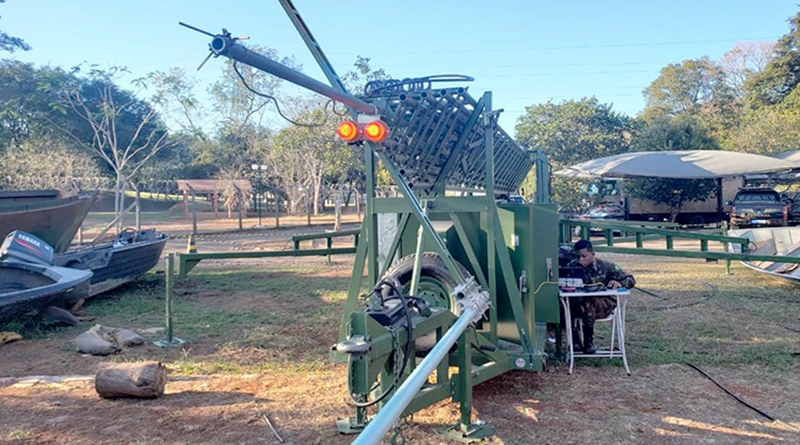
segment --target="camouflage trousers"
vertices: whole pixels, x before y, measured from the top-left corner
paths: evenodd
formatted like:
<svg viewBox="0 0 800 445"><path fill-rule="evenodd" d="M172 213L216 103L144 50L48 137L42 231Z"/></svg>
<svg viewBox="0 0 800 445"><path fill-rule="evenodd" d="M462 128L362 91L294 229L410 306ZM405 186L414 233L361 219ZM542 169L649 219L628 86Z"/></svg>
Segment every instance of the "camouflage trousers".
<svg viewBox="0 0 800 445"><path fill-rule="evenodd" d="M570 310L573 322L579 319L581 319L585 327L593 327L596 320L608 317L614 310L616 306L616 301L613 297L594 297L570 298Z"/></svg>

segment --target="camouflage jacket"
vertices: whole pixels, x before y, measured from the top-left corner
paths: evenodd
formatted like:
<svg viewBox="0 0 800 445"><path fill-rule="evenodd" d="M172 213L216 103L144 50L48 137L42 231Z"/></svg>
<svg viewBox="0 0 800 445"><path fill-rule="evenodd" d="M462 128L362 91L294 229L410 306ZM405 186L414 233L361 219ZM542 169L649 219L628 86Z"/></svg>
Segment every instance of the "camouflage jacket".
<svg viewBox="0 0 800 445"><path fill-rule="evenodd" d="M584 281L586 284L601 283L607 286L610 281L618 281L624 287L629 289L634 287L636 283L634 277L630 274L624 271L614 263L595 258L594 264L588 267L584 267ZM570 262L569 267L582 267L576 259Z"/></svg>

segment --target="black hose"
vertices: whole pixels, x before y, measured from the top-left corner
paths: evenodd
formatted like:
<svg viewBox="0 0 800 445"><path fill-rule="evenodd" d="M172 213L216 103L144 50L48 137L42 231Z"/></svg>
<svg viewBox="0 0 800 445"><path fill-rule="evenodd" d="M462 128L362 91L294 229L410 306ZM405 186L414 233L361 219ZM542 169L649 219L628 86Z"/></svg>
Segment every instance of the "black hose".
<svg viewBox="0 0 800 445"><path fill-rule="evenodd" d="M643 311L653 311L674 309L683 308L689 307L701 304L709 300L713 297L717 287L705 282L700 283L704 285L709 289L708 295L704 295L702 299L692 302L673 305L666 306L644 307L640 307L634 306L635 309ZM643 292L657 297L666 300L668 299L657 295L644 290L637 288L633 288Z"/></svg>
<svg viewBox="0 0 800 445"><path fill-rule="evenodd" d="M727 394L743 405L747 407L773 422L777 420L774 417L748 403L730 391L725 387L719 383L704 371L695 365L689 362L685 362L686 365L694 369L700 373L707 378Z"/></svg>
<svg viewBox="0 0 800 445"><path fill-rule="evenodd" d="M634 289L645 294L664 300L666 300L666 298L659 295L653 292L649 291L646 290L639 287L635 287L632 289Z"/></svg>
<svg viewBox="0 0 800 445"><path fill-rule="evenodd" d="M401 368L395 375L393 380L389 387L380 396L373 400L366 402L361 402L354 399L352 391L348 390L352 404L359 408L364 408L375 405L387 397L399 383L400 379L404 372L413 348L413 329L411 313L408 307L408 299L390 280L384 279L373 288L372 293L378 293L381 297L382 302L393 298L385 299L380 292L381 288L385 285L391 288L396 294L398 299L400 299L403 306L406 317L407 324L406 328L407 332L407 341ZM371 392L377 387L373 387L369 392Z"/></svg>

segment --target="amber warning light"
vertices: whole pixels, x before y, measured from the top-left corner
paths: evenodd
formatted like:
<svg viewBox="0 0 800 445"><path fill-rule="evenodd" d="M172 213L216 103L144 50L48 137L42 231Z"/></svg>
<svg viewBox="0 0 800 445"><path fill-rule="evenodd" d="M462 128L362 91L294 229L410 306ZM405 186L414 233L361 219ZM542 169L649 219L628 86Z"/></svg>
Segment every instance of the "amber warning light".
<svg viewBox="0 0 800 445"><path fill-rule="evenodd" d="M340 138L346 142L351 143L355 142L359 139L360 135L360 130L354 122L350 121L345 121L338 125L337 133Z"/></svg>
<svg viewBox="0 0 800 445"><path fill-rule="evenodd" d="M382 121L377 120L367 123L360 126L352 121L345 121L340 124L337 129L338 136L347 143L353 143L365 139L372 142L379 143L384 141L388 137L389 131L388 126Z"/></svg>
<svg viewBox="0 0 800 445"><path fill-rule="evenodd" d="M383 142L386 138L388 134L388 127L384 122L380 121L374 121L365 125L363 131L365 138L370 141L378 143Z"/></svg>

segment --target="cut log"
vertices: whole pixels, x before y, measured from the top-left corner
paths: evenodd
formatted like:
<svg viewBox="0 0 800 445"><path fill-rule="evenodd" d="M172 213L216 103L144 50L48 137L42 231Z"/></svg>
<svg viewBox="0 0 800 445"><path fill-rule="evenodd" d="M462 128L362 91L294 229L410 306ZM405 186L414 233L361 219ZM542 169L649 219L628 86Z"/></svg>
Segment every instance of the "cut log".
<svg viewBox="0 0 800 445"><path fill-rule="evenodd" d="M96 392L102 397L107 398L126 397L155 398L162 395L168 378L166 368L159 362L143 362L139 363L100 363L95 379Z"/></svg>

